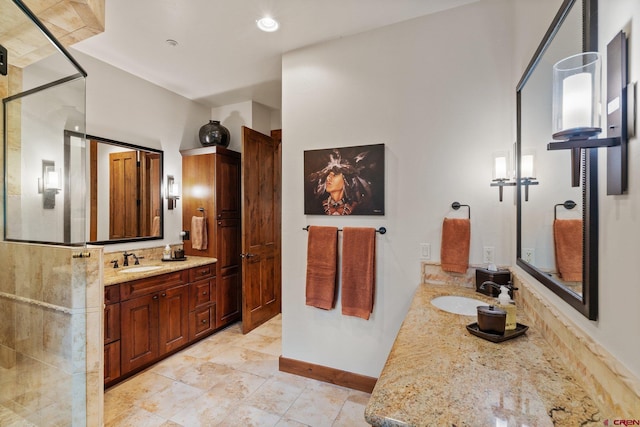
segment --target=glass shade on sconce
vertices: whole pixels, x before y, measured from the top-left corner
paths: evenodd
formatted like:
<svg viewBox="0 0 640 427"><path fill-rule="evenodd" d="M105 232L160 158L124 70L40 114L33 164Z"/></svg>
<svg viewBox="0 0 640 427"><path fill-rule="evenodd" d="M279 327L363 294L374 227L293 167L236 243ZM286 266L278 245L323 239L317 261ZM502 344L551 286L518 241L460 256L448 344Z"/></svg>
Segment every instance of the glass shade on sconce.
<svg viewBox="0 0 640 427"><path fill-rule="evenodd" d="M499 189L499 199L501 203L503 200L503 186L516 186L515 182L510 180L512 176L512 171L509 160L509 152L497 152L493 154L493 177L491 186L497 186Z"/></svg>
<svg viewBox="0 0 640 427"><path fill-rule="evenodd" d="M564 59L553 65L552 124L553 140L585 139L601 133L601 55L597 52L584 52Z"/></svg>

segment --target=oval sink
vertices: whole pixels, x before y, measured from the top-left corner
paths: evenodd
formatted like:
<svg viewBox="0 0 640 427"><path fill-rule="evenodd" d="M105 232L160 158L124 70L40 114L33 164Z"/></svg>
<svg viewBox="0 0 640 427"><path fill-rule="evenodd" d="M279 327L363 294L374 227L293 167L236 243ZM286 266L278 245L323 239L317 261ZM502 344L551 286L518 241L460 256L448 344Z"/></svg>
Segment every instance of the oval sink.
<svg viewBox="0 0 640 427"><path fill-rule="evenodd" d="M432 304L441 310L456 314L471 316L477 316L477 306L481 305L485 306L489 305L489 303L476 299L460 296L440 296L431 300Z"/></svg>
<svg viewBox="0 0 640 427"><path fill-rule="evenodd" d="M137 267L133 267L124 269L118 272L121 273L138 273L156 270L162 268L162 266L141 266Z"/></svg>

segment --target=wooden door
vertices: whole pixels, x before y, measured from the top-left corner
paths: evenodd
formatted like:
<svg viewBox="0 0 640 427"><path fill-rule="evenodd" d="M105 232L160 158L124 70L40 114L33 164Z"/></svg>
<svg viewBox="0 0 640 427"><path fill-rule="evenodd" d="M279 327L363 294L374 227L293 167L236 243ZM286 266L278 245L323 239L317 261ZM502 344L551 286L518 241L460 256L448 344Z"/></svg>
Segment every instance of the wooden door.
<svg viewBox="0 0 640 427"><path fill-rule="evenodd" d="M189 290L188 283L180 286L174 287L160 292L159 305L159 354L162 355L179 348L189 342L189 327L188 323L189 315Z"/></svg>
<svg viewBox="0 0 640 427"><path fill-rule="evenodd" d="M121 349L122 353L121 362L121 373L125 374L137 368L147 364L155 360L159 353L158 326L158 301L159 295L156 293L135 298L121 302Z"/></svg>
<svg viewBox="0 0 640 427"><path fill-rule="evenodd" d="M247 333L281 312L281 144L270 137L243 126L242 173L242 306L243 333Z"/></svg>
<svg viewBox="0 0 640 427"><path fill-rule="evenodd" d="M136 151L110 153L110 164L109 168L110 188L110 202L109 239L122 239L135 237L139 237L138 192L139 185L138 178L138 168L137 155Z"/></svg>

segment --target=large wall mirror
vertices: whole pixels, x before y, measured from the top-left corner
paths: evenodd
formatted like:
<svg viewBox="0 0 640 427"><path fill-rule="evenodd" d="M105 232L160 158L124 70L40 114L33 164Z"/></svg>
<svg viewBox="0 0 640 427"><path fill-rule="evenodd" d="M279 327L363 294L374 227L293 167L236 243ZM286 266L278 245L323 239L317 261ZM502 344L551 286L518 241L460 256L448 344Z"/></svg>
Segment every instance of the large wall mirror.
<svg viewBox="0 0 640 427"><path fill-rule="evenodd" d="M571 170L571 150L547 151L547 145L552 139L552 67L559 60L584 51L597 50L597 0L564 0L517 87L517 113L518 127L517 144L518 164L517 229L517 264L558 295L570 305L592 320L597 319L597 241L598 237L597 174L597 149L581 150L581 186L572 187ZM533 158L535 162L535 176L539 184L530 190L528 200L523 196L526 190L522 178L523 167Z"/></svg>
<svg viewBox="0 0 640 427"><path fill-rule="evenodd" d="M143 147L132 144L89 135L85 136L65 130L65 147L70 147L71 153L74 146L85 145L87 188L86 206L87 218L87 239L90 243L101 244L119 243L163 238L162 172L163 166L163 151Z"/></svg>

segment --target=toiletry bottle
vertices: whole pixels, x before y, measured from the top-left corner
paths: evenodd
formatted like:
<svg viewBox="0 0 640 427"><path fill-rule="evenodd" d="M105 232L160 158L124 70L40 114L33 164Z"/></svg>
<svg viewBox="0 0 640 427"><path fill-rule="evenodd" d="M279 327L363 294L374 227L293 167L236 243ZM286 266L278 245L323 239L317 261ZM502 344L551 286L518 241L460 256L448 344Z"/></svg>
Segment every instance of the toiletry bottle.
<svg viewBox="0 0 640 427"><path fill-rule="evenodd" d="M509 292L509 288L505 286L500 286L500 293L498 297L498 302L497 306L503 310L507 312L505 330L507 331L511 330L515 330L517 325L516 318L516 306L514 301L510 297Z"/></svg>
<svg viewBox="0 0 640 427"><path fill-rule="evenodd" d="M171 258L171 250L170 245L167 244L164 249L163 254L163 260L170 260Z"/></svg>

